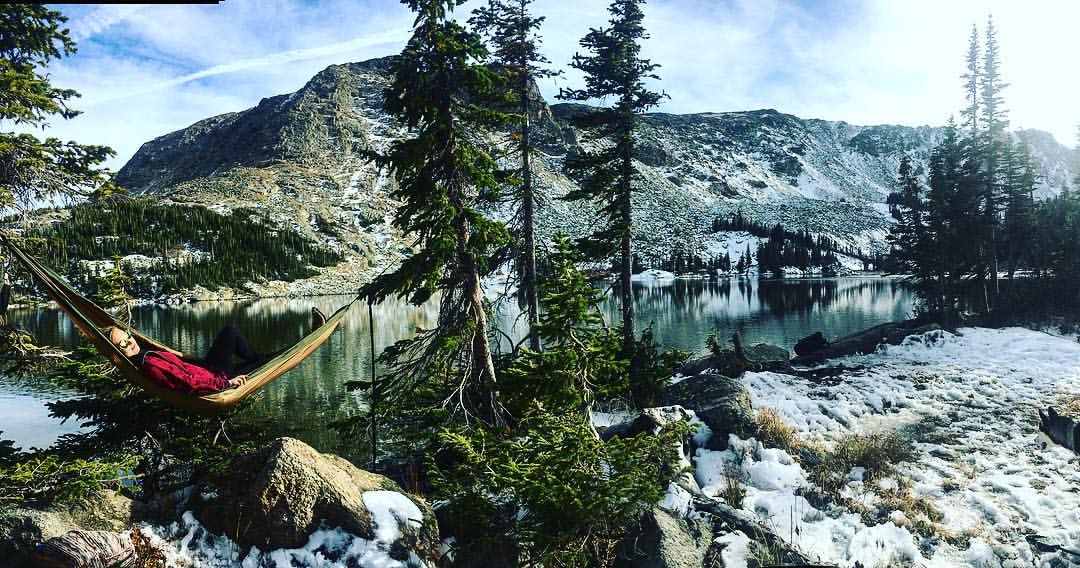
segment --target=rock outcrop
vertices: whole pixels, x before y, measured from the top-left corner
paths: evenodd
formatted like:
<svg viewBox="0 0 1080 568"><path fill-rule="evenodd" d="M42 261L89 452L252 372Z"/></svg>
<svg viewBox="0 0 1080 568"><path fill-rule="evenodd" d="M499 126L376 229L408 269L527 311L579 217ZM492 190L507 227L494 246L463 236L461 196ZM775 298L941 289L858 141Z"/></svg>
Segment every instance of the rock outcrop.
<svg viewBox="0 0 1080 568"><path fill-rule="evenodd" d="M321 527L336 528L388 548L391 557L404 561L414 559L435 563L440 555L437 523L430 507L421 499L405 495L401 488L388 478L361 470L341 457L320 453L301 441L289 438L280 438L261 450L238 459L228 475L196 475L197 483L188 506L206 528L245 546L257 546L262 550L299 547L306 542L310 534Z"/></svg>
<svg viewBox="0 0 1080 568"><path fill-rule="evenodd" d="M729 434L733 433L743 438L753 435L754 431L753 409L749 392L737 379L713 372L707 371L696 376L682 380L668 387L662 399L664 405L678 405L688 409L694 409L695 414L713 431L708 443L709 449L725 450Z"/></svg>
<svg viewBox="0 0 1080 568"><path fill-rule="evenodd" d="M1040 430L1056 443L1080 453L1080 398L1076 398L1070 404L1064 404L1059 408L1050 405L1045 411L1039 410L1040 424Z"/></svg>
<svg viewBox="0 0 1080 568"><path fill-rule="evenodd" d="M127 531L142 514L142 504L113 491L103 490L91 494L83 501L49 506L17 506L0 512L0 566L30 566L30 558L38 544L76 529L121 532Z"/></svg>
<svg viewBox="0 0 1080 568"><path fill-rule="evenodd" d="M830 344L821 331L818 331L811 335L803 338L798 341L794 348L796 355L807 355L825 348Z"/></svg>
<svg viewBox="0 0 1080 568"><path fill-rule="evenodd" d="M807 230L853 246L884 248L883 238L892 222L880 208L893 188L901 156L909 156L922 168L942 130L934 127L869 126L802 118L769 109L733 112L685 114L648 113L641 117L638 164L642 178L633 199L635 246L645 263L666 258L674 251L688 251L705 258L702 244L711 238L711 220L734 213L766 225L780 224L790 231ZM383 108L384 89L389 83L391 57L328 66L295 93L269 96L253 108L209 118L145 143L117 174L117 182L135 194L153 194L227 210L250 208L279 224L333 246L352 246L359 257L385 259L408 242L385 222L396 206L388 196L395 183L364 158L364 150L380 150L408 133ZM534 162L538 191L544 193L546 206L537 211L541 239L559 231L574 237L591 229L592 212L587 205L557 200L578 183L564 169L566 158L580 151L587 132L575 120L596 111L594 107L569 103L548 106L534 89L533 139L539 150ZM1046 135L1025 136L1032 145L1044 182L1040 191L1056 192L1070 177L1069 150Z"/></svg>
<svg viewBox="0 0 1080 568"><path fill-rule="evenodd" d="M712 524L703 517L689 518L680 518L660 508L656 508L644 514L635 528L620 544L617 553L616 568L699 568L705 565L704 561L713 539Z"/></svg>

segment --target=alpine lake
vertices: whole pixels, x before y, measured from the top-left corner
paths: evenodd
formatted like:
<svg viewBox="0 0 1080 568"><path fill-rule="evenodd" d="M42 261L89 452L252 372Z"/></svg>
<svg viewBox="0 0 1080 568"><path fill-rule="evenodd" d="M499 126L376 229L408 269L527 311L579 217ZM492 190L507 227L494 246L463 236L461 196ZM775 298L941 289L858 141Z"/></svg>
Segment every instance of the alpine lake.
<svg viewBox="0 0 1080 568"><path fill-rule="evenodd" d="M635 303L639 332L651 323L655 340L662 345L704 354L706 337L714 330L726 341L736 331L746 344L765 342L791 349L799 339L820 330L831 339L887 322L912 316L914 295L900 279L868 276L762 280L750 278L643 280L634 284ZM348 444L330 425L333 421L361 413L368 405L364 391L348 392L344 383L371 378L371 351L368 306L357 301L336 333L301 365L261 391L243 413L268 424L275 434L298 437L320 450L351 454ZM131 309L134 327L185 353L203 354L220 328L230 323L241 329L258 351L266 352L287 345L308 331L312 305L328 314L351 300L350 296L325 296L308 298L207 302L179 305L146 305ZM25 449L48 446L64 433L78 431L79 424L50 418L46 402L74 395L49 384L46 380L0 376L0 436ZM373 306L375 354L396 341L410 337L417 328L429 328L436 324L437 306L432 302L419 308L397 299ZM8 321L31 332L39 344L69 347L79 344L79 335L65 315L57 309L11 309ZM524 321L512 297L495 303L501 350L508 351L508 337L521 338ZM617 301L609 299L600 306L609 322L619 322Z"/></svg>

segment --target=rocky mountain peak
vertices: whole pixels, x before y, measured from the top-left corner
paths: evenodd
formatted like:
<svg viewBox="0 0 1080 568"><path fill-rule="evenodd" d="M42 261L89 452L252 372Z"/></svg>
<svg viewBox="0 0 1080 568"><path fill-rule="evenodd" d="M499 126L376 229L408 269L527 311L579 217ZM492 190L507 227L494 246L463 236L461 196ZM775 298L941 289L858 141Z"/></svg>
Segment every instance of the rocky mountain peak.
<svg viewBox="0 0 1080 568"><path fill-rule="evenodd" d="M705 257L720 249L709 229L714 217L738 212L757 222L826 235L853 247L880 247L891 222L883 202L894 187L900 159L906 155L924 165L942 129L889 125L859 126L844 122L800 118L771 108L746 111L685 114L653 113L643 115L639 135L640 189L635 196L635 232L643 259L663 257L675 249ZM328 66L295 93L268 97L253 108L210 118L147 142L119 172L118 182L135 193L159 193L178 200L226 208L250 207L264 209L270 218L329 245L348 248L362 264L395 254L402 242L387 221L397 205L388 197L393 181L363 158L361 150L381 149L406 131L384 112L382 103L393 57ZM557 199L577 185L564 170L565 157L577 150L584 133L575 124L595 108L583 104L563 103L548 106L534 85L534 124L538 153L535 165L538 190L545 194L539 214L541 236L560 230L572 235L586 231L595 220L589 207ZM1044 169L1045 195L1058 190L1072 178L1070 152L1044 133L1023 130L1015 135L1029 142Z"/></svg>

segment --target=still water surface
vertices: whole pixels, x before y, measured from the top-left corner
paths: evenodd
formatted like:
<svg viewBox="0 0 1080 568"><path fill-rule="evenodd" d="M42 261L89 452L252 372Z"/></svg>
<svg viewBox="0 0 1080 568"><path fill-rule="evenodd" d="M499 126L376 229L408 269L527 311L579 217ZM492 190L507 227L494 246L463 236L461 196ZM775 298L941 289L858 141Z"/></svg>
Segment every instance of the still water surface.
<svg viewBox="0 0 1080 568"><path fill-rule="evenodd" d="M655 339L662 344L695 352L703 351L705 338L714 328L725 338L738 331L747 343L767 342L791 348L798 339L819 330L833 338L885 322L911 316L913 295L898 279L846 277L840 278L759 281L751 279L662 281L635 283L635 303L639 325L653 323ZM263 390L253 405L252 415L269 417L277 434L297 436L323 451L342 451L341 442L328 422L358 412L365 404L362 394L345 392L344 382L370 377L370 354L367 307L357 304L331 339L300 366ZM231 322L242 330L256 348L267 352L297 339L307 331L313 304L328 314L350 298L344 296L297 299L265 299L246 302L206 302L182 306L145 306L133 310L134 326L176 349L202 355L219 328ZM60 435L78 428L49 418L45 403L65 394L35 381L20 381L0 376L0 432L23 448L48 446ZM414 307L398 301L388 301L374 309L376 350L411 336L415 329L433 326L438 313L434 306ZM9 319L34 334L40 344L71 346L78 342L78 334L59 310L13 310ZM497 317L498 326L512 335L519 336L520 320L515 306L502 306ZM618 321L617 303L610 301L601 306L610 321Z"/></svg>

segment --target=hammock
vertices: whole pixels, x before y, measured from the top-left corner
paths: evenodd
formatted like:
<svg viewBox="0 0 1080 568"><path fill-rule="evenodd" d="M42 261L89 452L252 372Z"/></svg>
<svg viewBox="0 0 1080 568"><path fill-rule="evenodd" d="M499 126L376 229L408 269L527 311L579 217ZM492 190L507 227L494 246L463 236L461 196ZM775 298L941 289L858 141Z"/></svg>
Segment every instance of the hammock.
<svg viewBox="0 0 1080 568"><path fill-rule="evenodd" d="M325 342L336 329L355 300L343 306L331 315L324 324L255 369L247 373L248 380L242 386L202 396L184 394L149 381L130 360L103 334L102 329L108 326L126 327L97 305L79 294L57 274L0 234L0 242L10 250L15 258L27 267L45 288L46 293L54 299L75 325L103 355L109 358L129 382L175 407L195 414L208 415L224 414L239 402L267 385L299 364ZM130 333L142 351L168 351L178 355L184 355L132 329Z"/></svg>

